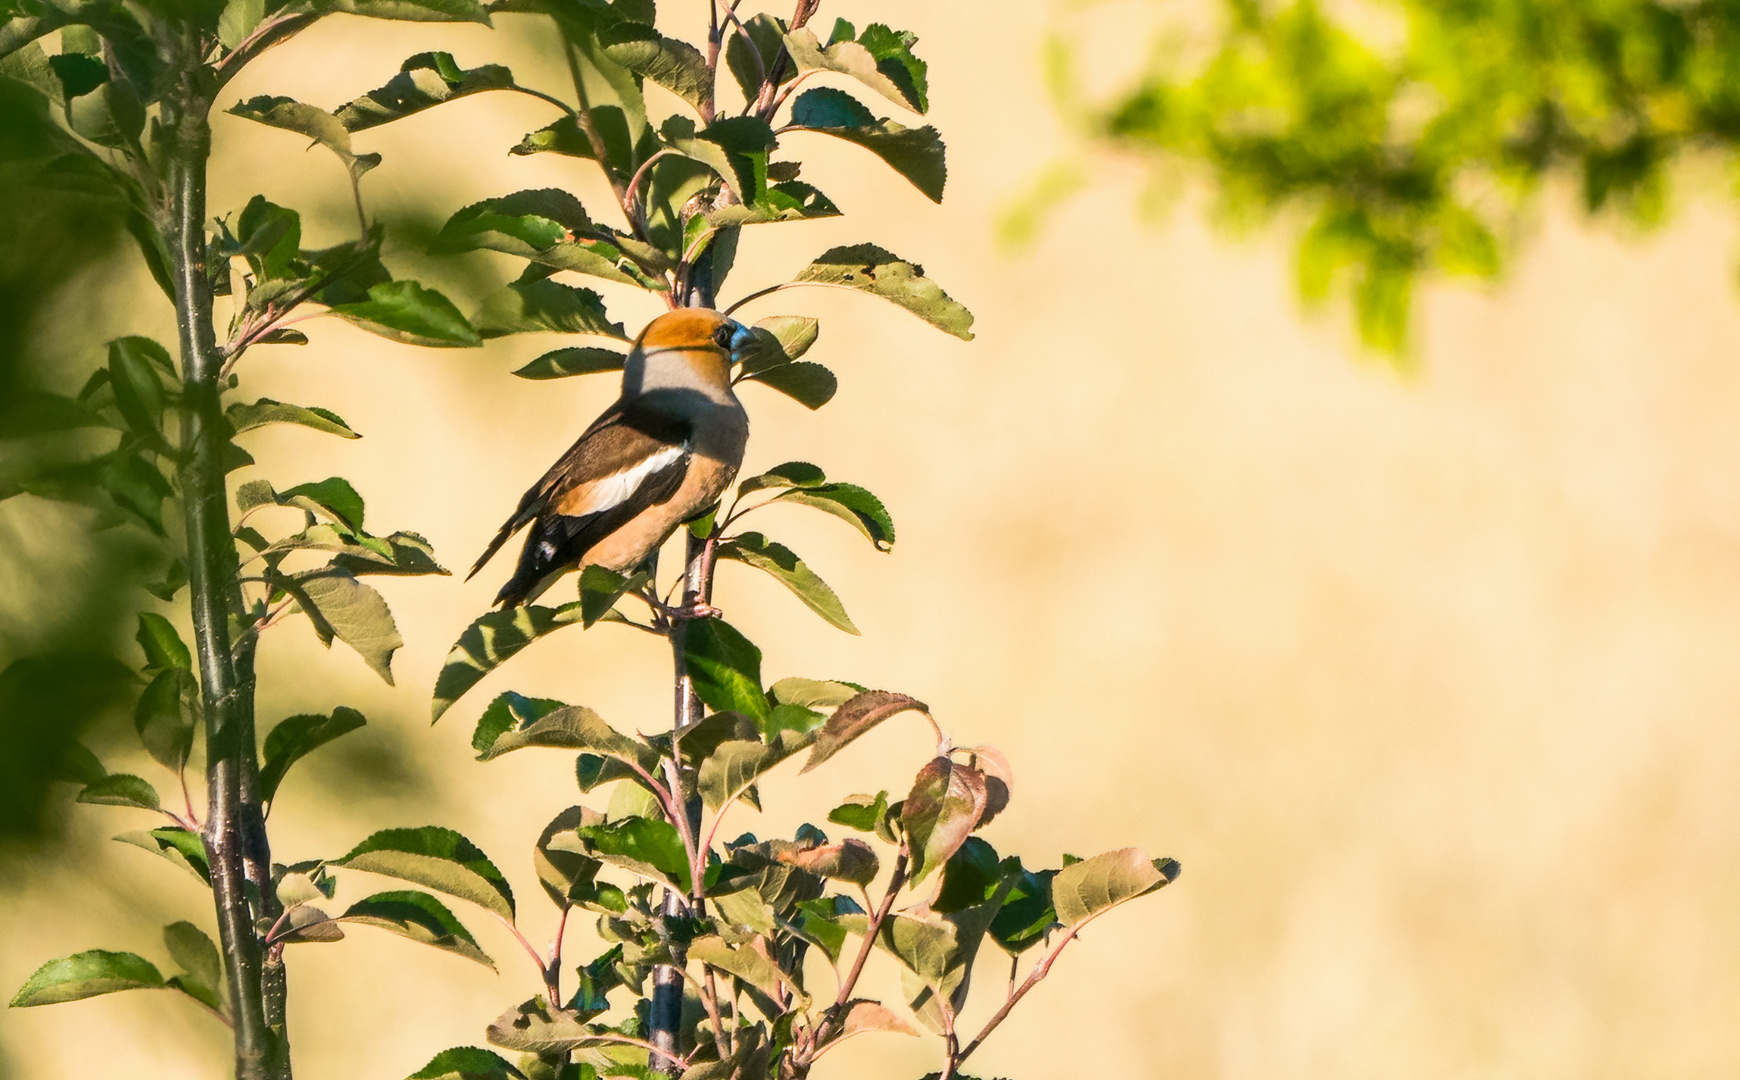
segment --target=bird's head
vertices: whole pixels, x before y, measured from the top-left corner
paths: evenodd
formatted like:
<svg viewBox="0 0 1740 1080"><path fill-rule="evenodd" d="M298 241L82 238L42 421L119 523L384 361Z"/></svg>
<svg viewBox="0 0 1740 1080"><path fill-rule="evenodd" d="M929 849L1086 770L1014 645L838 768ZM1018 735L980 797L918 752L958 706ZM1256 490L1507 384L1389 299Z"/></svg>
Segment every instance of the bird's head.
<svg viewBox="0 0 1740 1080"><path fill-rule="evenodd" d="M714 310L705 308L680 308L658 316L643 330L625 362L624 389L625 395L667 388L696 389L714 395L730 392L731 367L736 354L749 345L753 336L748 328Z"/></svg>

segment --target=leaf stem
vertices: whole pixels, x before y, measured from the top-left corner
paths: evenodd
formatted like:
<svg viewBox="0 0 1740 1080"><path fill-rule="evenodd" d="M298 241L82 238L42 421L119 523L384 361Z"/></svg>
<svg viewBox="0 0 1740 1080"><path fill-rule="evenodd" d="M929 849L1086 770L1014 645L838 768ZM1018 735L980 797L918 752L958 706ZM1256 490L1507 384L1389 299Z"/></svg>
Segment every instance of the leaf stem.
<svg viewBox="0 0 1740 1080"><path fill-rule="evenodd" d="M1067 929L1036 965L1018 988L1013 988L1003 1004L968 1045L953 1057L954 1063L964 1062L1004 1020L1015 1006L1035 985L1046 977L1052 965L1067 945L1072 941L1083 926L1092 921L1091 917L1074 927Z"/></svg>

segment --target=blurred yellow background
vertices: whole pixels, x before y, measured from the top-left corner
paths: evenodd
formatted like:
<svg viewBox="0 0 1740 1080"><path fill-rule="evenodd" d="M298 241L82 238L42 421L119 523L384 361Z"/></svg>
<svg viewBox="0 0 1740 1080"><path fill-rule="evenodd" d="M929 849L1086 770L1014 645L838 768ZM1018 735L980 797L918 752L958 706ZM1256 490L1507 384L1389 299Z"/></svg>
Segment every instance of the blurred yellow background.
<svg viewBox="0 0 1740 1080"><path fill-rule="evenodd" d="M717 602L766 651L765 674L844 678L922 697L958 741L996 743L1017 769L1015 800L987 837L1034 863L1131 844L1184 862L1178 884L1095 924L971 1065L979 1076L1286 1080L1733 1077L1740 1069L1740 723L1740 377L1732 209L1715 185L1689 185L1674 225L1644 239L1583 225L1567 196L1549 199L1513 272L1495 293L1433 285L1420 297L1418 371L1402 375L1357 348L1346 312L1301 317L1284 232L1237 244L1211 233L1193 193L1157 226L1137 221L1138 167L1090 158L1094 180L1022 255L999 249L993 223L1042 165L1071 146L1041 84L1040 47L1064 8L885 1L822 11L916 30L951 162L946 204L934 207L857 149L800 134L788 146L846 218L749 232L727 298L789 274L826 246L871 239L917 262L977 314L977 340L965 345L873 300L820 290L782 293L742 313L820 315L819 359L840 374L840 396L814 415L768 390L745 389L754 424L746 472L801 457L880 494L900 526L893 555L880 555L831 518L777 509L759 517L839 590L863 637L830 631L773 583L730 566ZM446 648L500 586L503 565L475 579L385 582L405 642L389 689L341 646L328 656L299 620L270 635L262 652L262 720L350 703L369 716L372 751L332 778L320 752L287 781L272 827L279 860L338 855L375 828L431 823L457 827L509 875L535 940L554 929L529 865L536 830L576 797L568 755L531 752L481 766L469 754L470 721L499 689L559 697L650 733L669 722L668 655L653 640L612 627L567 632L526 653L429 730L428 693ZM367 497L372 531L422 530L449 568L466 569L521 492L616 392L608 376L534 384L506 374L558 341L529 335L450 352L398 346L320 319L306 349L257 349L243 365L243 393L333 408L366 436L359 444L283 427L254 438L259 472L282 486L342 473ZM291 950L292 1028L300 1077L396 1080L536 991L535 979L503 931L464 911L501 974L361 928L343 944ZM156 926L211 914L193 880L105 837L141 825L136 811L78 807L68 854L42 857L2 886L0 986L15 987L43 960L93 946L161 956ZM471 98L357 139L387 162L363 181L371 205L437 222L461 204L523 188L561 184L608 206L587 162L507 157L506 146L553 117L540 102L498 94ZM228 1066L222 1032L184 1000L131 994L0 1014L0 1047L16 1076L219 1077ZM561 92L562 75L523 17L489 29L377 24L338 16L265 58L234 92L288 94L330 108L382 83L411 52L444 48L466 65L507 61L526 82ZM220 117L212 209L238 208L256 191L305 211L308 245L338 241L349 194L331 157L284 133ZM907 717L805 778L775 775L758 829L785 831L852 791L904 787L929 750L919 724ZM119 283L102 272L67 297L55 325L86 350L119 333L172 330L143 274ZM1096 86L1142 55L1156 14L1198 19L1201 5L1094 7ZM918 1077L941 1060L928 1042L877 1035L823 1061L817 1078ZM508 257L479 256L415 272L464 297L515 272ZM658 307L604 285L614 315L636 328ZM660 26L686 34L701 6L668 1Z"/></svg>

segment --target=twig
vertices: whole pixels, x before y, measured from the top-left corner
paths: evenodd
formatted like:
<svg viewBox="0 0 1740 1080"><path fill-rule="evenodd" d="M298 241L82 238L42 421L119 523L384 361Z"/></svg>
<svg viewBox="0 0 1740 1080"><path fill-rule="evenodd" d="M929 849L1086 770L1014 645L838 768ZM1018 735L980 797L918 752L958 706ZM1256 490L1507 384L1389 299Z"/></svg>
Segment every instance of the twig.
<svg viewBox="0 0 1740 1080"><path fill-rule="evenodd" d="M954 1059L957 1063L965 1061L984 1041L1007 1016L1014 1007L1037 983L1045 978L1053 964L1064 948L1091 919L1090 918L1066 930L1057 942L1035 966L1019 987L1012 990L1004 1003L985 1025L978 1034Z"/></svg>
<svg viewBox="0 0 1740 1080"><path fill-rule="evenodd" d="M540 979L549 995L551 1008L560 1008L558 989L544 958L511 920L494 912L490 913L505 927L519 943L530 958L538 971Z"/></svg>

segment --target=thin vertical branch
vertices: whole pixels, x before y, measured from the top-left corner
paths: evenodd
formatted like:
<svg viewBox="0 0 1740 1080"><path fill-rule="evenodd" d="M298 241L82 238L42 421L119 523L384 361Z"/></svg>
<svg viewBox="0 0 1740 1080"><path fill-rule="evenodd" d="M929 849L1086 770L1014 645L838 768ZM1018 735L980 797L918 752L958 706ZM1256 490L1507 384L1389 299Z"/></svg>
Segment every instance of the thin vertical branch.
<svg viewBox="0 0 1740 1080"><path fill-rule="evenodd" d="M269 962L255 927L272 893L266 882L270 863L257 797L258 772L253 721L251 647L240 659L232 655L229 622L243 607L229 522L224 460L228 431L221 410L219 379L222 359L216 345L212 320L213 297L205 266L206 170L210 151L209 94L199 86L199 39L191 30L183 39L184 76L165 101L166 125L173 133L167 165L168 211L167 224L183 380L180 475L185 523L189 594L206 724L208 810L203 832L235 1026L237 1080L286 1080L290 1075L288 1044L283 1035L283 981L281 964Z"/></svg>

